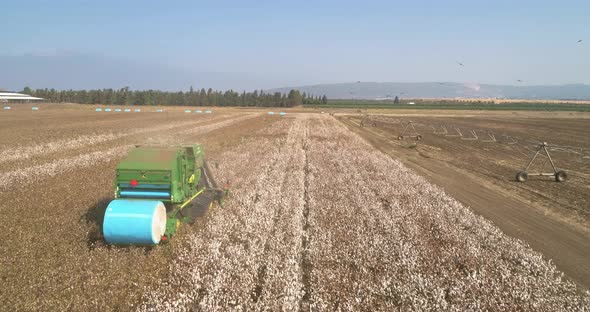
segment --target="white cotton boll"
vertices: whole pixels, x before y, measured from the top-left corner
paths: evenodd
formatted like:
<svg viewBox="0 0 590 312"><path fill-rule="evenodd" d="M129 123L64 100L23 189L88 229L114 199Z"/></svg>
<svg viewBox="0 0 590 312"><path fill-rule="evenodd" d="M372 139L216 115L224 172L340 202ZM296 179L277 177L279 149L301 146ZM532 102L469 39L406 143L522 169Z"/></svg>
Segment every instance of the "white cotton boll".
<svg viewBox="0 0 590 312"><path fill-rule="evenodd" d="M303 304L311 310L450 310L454 311L505 310L517 307L527 310L581 310L588 305L590 294L579 295L573 283L561 279L555 266L521 242L506 236L488 221L474 214L443 191L387 155L383 154L331 117L293 114L293 119L282 119L249 137L246 143L229 148L216 160L220 164L215 173L220 181L230 180L233 195L224 208L211 213L202 229L188 238L190 249L178 251L179 259L170 265L170 283L152 291L143 306L168 307L179 310L197 307L203 310L296 310Z"/></svg>

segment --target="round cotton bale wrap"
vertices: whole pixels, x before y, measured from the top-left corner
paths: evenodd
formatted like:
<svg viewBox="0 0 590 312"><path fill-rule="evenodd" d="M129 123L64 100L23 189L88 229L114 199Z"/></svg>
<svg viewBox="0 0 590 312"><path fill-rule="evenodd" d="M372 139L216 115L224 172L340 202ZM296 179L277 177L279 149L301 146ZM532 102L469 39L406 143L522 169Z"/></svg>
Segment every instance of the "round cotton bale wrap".
<svg viewBox="0 0 590 312"><path fill-rule="evenodd" d="M103 232L105 240L110 244L114 244L127 245L131 244L136 245L140 244L147 245L154 245L159 243L165 232L166 226L166 209L162 201L150 200L117 199L111 202L107 207L104 218L103 225Z"/></svg>

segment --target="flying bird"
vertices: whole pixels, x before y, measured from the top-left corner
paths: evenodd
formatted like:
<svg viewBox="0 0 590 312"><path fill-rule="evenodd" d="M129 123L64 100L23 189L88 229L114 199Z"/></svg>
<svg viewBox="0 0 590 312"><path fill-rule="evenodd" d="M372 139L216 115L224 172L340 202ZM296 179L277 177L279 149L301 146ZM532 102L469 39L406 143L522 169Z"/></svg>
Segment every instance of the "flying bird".
<svg viewBox="0 0 590 312"><path fill-rule="evenodd" d="M522 80L518 79L517 82L522 82Z"/></svg>
<svg viewBox="0 0 590 312"><path fill-rule="evenodd" d="M360 83L362 81L357 81L357 83Z"/></svg>
<svg viewBox="0 0 590 312"><path fill-rule="evenodd" d="M582 39L581 39L576 42L580 43L582 42Z"/></svg>
<svg viewBox="0 0 590 312"><path fill-rule="evenodd" d="M464 66L464 64L460 62L457 62L458 65L463 66Z"/></svg>

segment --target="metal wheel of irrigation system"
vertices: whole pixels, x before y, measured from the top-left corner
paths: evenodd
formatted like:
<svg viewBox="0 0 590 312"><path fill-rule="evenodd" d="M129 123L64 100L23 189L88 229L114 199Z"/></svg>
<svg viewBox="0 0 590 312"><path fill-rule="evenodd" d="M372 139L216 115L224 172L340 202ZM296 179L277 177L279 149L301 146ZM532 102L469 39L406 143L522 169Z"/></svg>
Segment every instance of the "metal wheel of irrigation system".
<svg viewBox="0 0 590 312"><path fill-rule="evenodd" d="M555 172L555 178L556 182L565 182L567 180L568 176L566 172L562 170Z"/></svg>
<svg viewBox="0 0 590 312"><path fill-rule="evenodd" d="M519 171L516 176L516 180L519 182L526 182L528 180L528 176L527 172L523 171Z"/></svg>

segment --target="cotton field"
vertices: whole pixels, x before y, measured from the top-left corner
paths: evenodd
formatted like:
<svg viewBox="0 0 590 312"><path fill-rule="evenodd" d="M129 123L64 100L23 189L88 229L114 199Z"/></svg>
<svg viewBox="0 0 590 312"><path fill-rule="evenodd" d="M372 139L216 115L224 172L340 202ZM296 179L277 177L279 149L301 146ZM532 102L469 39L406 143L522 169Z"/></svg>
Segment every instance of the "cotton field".
<svg viewBox="0 0 590 312"><path fill-rule="evenodd" d="M562 278L554 265L523 243L505 235L495 227L395 160L379 152L330 117L297 116L294 120L284 120L270 128L260 131L260 136L220 155L218 161L221 165L218 174L225 179L233 179L234 197L228 205L211 213L202 228L190 235L170 268L171 278L162 285L148 289L141 311L178 310L365 310L506 310L584 310L589 303L588 295L578 293L574 284Z"/></svg>
<svg viewBox="0 0 590 312"><path fill-rule="evenodd" d="M504 231L392 156L380 151L334 116L304 112L292 113L282 116L253 111L216 111L211 114L141 114L110 117L93 112L64 112L73 116L48 118L29 129L20 122L0 123L0 196L0 229L7 235L0 245L0 306L10 310L113 311L478 311L590 311L590 293L561 272L552 260ZM113 198L114 167L135 144L171 144L202 143L216 180L231 190L223 205L213 205L195 224L183 225L172 241L154 247L106 245L101 236L101 223L107 203Z"/></svg>

